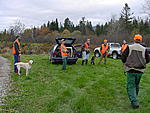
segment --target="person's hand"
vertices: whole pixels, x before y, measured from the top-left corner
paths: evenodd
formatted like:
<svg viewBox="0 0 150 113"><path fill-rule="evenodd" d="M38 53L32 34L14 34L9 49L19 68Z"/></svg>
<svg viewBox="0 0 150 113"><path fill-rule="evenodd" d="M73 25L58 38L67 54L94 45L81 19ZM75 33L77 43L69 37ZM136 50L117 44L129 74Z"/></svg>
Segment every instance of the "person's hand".
<svg viewBox="0 0 150 113"><path fill-rule="evenodd" d="M21 54L18 55L21 56Z"/></svg>

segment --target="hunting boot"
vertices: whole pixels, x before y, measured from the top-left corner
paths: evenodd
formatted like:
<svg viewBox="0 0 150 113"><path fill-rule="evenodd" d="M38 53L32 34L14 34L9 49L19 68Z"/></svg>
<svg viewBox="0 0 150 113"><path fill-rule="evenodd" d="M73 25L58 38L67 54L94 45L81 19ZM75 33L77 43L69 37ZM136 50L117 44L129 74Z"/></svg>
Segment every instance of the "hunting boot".
<svg viewBox="0 0 150 113"><path fill-rule="evenodd" d="M107 60L107 56L105 54L104 60L104 64L106 64Z"/></svg>
<svg viewBox="0 0 150 113"><path fill-rule="evenodd" d="M106 58L104 61L104 64L106 64Z"/></svg>
<svg viewBox="0 0 150 113"><path fill-rule="evenodd" d="M138 101L136 102L131 102L131 105L133 109L138 109L139 107L139 102Z"/></svg>
<svg viewBox="0 0 150 113"><path fill-rule="evenodd" d="M129 99L131 102L132 107L135 109L139 108L139 103L137 99L136 88L136 82L135 84L137 73L129 73L128 71L127 76L127 91Z"/></svg>
<svg viewBox="0 0 150 113"><path fill-rule="evenodd" d="M86 66L88 64L88 60L86 58Z"/></svg>
<svg viewBox="0 0 150 113"><path fill-rule="evenodd" d="M100 64L103 59L103 54L100 58L100 61L97 63Z"/></svg>
<svg viewBox="0 0 150 113"><path fill-rule="evenodd" d="M84 60L82 60L82 65L84 65Z"/></svg>

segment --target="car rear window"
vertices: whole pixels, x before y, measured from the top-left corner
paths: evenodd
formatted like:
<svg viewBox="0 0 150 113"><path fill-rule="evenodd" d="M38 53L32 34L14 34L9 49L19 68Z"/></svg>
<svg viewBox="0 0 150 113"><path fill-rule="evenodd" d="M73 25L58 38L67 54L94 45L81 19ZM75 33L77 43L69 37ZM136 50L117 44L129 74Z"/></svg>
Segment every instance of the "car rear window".
<svg viewBox="0 0 150 113"><path fill-rule="evenodd" d="M118 44L111 44L111 47L118 48L122 47Z"/></svg>

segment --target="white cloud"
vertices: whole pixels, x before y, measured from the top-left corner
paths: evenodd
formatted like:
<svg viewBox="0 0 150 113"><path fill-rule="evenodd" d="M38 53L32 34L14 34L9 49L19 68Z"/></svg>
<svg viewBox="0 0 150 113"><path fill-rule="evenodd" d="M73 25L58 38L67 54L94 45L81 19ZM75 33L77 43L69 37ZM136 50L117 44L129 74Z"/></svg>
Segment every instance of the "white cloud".
<svg viewBox="0 0 150 113"><path fill-rule="evenodd" d="M98 23L103 23L109 20L113 14L119 15L125 3L128 3L132 10L135 14L137 17L142 11L142 6L143 0L12 0L0 0L1 7L0 8L0 30L7 28L17 20L19 20L24 23L28 28L32 25L38 26L42 24L47 22L49 20L53 20L57 18L62 22L67 17L69 17L76 25L83 15L95 25Z"/></svg>

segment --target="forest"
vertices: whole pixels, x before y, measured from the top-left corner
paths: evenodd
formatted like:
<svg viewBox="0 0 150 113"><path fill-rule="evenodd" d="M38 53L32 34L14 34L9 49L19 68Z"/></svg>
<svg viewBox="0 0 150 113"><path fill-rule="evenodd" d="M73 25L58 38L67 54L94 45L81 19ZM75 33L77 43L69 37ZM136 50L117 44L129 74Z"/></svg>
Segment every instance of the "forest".
<svg viewBox="0 0 150 113"><path fill-rule="evenodd" d="M69 17L66 18L62 24L57 18L55 20L51 20L38 27L33 26L33 28L28 28L28 29L23 26L26 26L19 21L18 21L12 26L8 29L0 32L0 41L5 43L4 45L15 40L15 36L20 34L22 38L22 42L24 42L29 43L27 42L36 43L47 43L54 44L55 42L55 38L58 37L64 37L77 38L76 43L79 44L83 43L87 38L91 38L91 44L94 45L99 45L105 39L106 39L110 42L117 42L122 43L123 40L126 40L127 42L131 42L135 34L140 34L144 37L144 41L148 47L149 45L150 47L150 18L148 18L148 17L144 19L140 17L135 17L134 12L132 12L132 8L126 3L122 9L121 10L118 19L115 14L111 16L111 20L107 22L102 24L98 24L94 26L91 21L86 20L86 17L82 17L77 25L74 24ZM145 11L149 14L148 10L149 6Z"/></svg>

